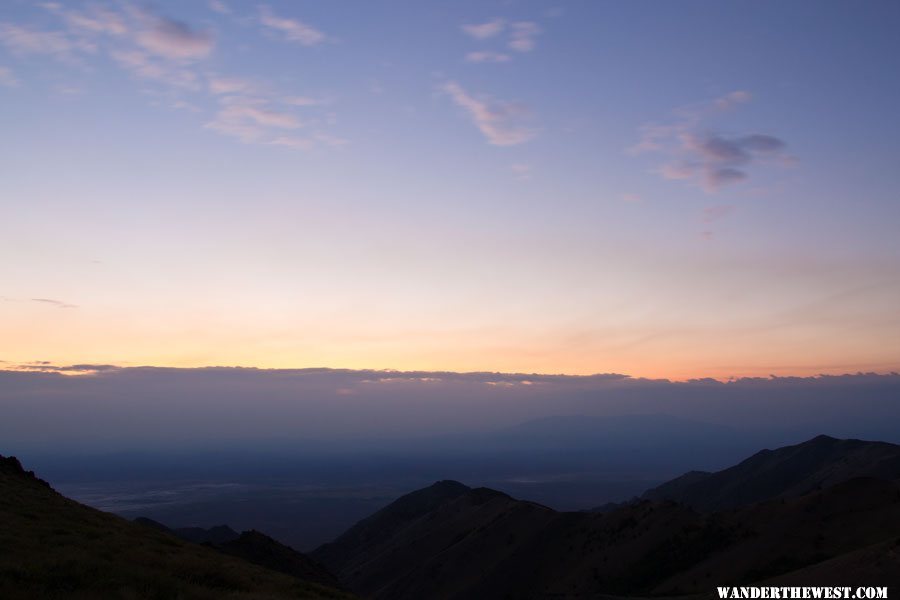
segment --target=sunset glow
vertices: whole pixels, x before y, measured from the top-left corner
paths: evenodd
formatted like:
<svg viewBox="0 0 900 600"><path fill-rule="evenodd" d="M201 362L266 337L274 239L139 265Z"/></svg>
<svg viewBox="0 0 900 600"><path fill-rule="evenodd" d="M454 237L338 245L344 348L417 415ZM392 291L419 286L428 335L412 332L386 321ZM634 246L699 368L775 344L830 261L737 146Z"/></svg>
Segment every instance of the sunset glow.
<svg viewBox="0 0 900 600"><path fill-rule="evenodd" d="M894 371L900 369L900 174L895 166L900 136L900 42L883 13L897 14L894 4L822 4L814 20L801 3L675 4L514 2L458 2L427 11L423 3L355 4L350 14L325 3L156 2L122 3L4 3L0 11L0 207L0 369L38 363L287 368L313 367L580 374L611 373L669 379ZM866 45L835 44L836 31L866 31Z"/></svg>

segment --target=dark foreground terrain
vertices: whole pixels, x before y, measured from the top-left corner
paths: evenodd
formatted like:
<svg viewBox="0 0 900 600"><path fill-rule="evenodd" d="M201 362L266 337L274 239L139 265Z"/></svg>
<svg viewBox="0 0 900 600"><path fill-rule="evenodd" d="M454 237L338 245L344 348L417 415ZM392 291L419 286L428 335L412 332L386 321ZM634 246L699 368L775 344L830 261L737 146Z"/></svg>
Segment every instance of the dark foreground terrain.
<svg viewBox="0 0 900 600"><path fill-rule="evenodd" d="M316 599L353 597L347 593L248 562L240 554L253 554L247 547L258 541L253 538L237 544L230 556L211 547L185 541L171 534L81 505L58 494L45 482L23 469L16 458L0 458L0 599L58 598L161 599L213 599L228 598L247 600L301 598Z"/></svg>
<svg viewBox="0 0 900 600"><path fill-rule="evenodd" d="M312 554L336 573L349 588L367 597L388 599L445 598L592 598L605 595L671 596L712 593L716 585L763 584L794 585L900 585L900 446L821 436L802 444L756 454L736 466L714 474L694 473L652 490L642 498L598 512L564 513L484 488L471 489L454 481L443 481L403 497Z"/></svg>
<svg viewBox="0 0 900 600"><path fill-rule="evenodd" d="M561 512L487 488L472 488L449 479L403 496L307 556L257 531L239 533L228 527L171 529L147 518L133 522L83 506L58 494L12 458L0 459L0 598L349 598L346 588L363 597L381 599L505 599L711 596L719 585L890 586L892 598L900 581L900 445L819 436L802 444L759 452L731 468L713 473L690 472L629 501L582 512Z"/></svg>

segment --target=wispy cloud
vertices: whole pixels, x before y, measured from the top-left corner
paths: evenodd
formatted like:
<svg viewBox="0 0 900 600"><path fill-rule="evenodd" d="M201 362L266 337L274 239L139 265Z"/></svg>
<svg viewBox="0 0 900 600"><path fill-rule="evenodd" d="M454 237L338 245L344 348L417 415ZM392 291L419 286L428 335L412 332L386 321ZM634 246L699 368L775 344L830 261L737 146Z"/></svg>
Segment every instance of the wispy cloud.
<svg viewBox="0 0 900 600"><path fill-rule="evenodd" d="M89 66L89 59L109 58L113 63L143 82L155 84L142 88L143 93L160 99L157 105L199 113L207 112L205 128L248 142L297 148L344 145L348 141L321 129L333 123L333 118L301 119L301 111L314 112L329 102L319 96L293 95L265 81L210 71L206 65L218 43L211 32L142 7L128 0L120 0L110 5L90 4L77 9L61 2L44 2L39 7L60 20L57 30L40 29L26 24L0 22L0 44L14 56L41 55L68 63ZM291 41L310 46L327 40L325 34L299 21L275 15L267 6L261 6L260 22L268 29ZM19 82L12 69L0 65L0 86L13 87ZM231 10L222 0L209 0L208 5L213 12L228 14ZM305 127L310 132L303 136L285 134ZM210 99L214 108L209 110Z"/></svg>
<svg viewBox="0 0 900 600"><path fill-rule="evenodd" d="M71 304L57 300L53 299L41 298L31 298L30 300L33 302L45 304L53 306L59 308L64 309L77 308L77 305Z"/></svg>
<svg viewBox="0 0 900 600"><path fill-rule="evenodd" d="M13 364L3 369L15 372L46 373L89 375L112 372L122 369L122 367L111 365L100 364L96 365L88 364L66 365L57 365L50 361L34 361L30 362ZM0 361L0 363L5 363L9 364L8 361Z"/></svg>
<svg viewBox="0 0 900 600"><path fill-rule="evenodd" d="M471 52L466 55L466 61L477 63L501 63L510 61L511 57L507 54L490 51L474 51L476 52Z"/></svg>
<svg viewBox="0 0 900 600"><path fill-rule="evenodd" d="M251 98L237 98L227 102L219 114L220 117L224 115L229 119L244 120L261 126L285 129L295 129L301 126L299 119L292 114L272 109L267 106L268 102L264 100Z"/></svg>
<svg viewBox="0 0 900 600"><path fill-rule="evenodd" d="M211 32L194 30L186 24L125 2L118 5L118 10L92 4L82 10L72 9L60 3L48 2L40 6L60 19L64 26L60 31L40 31L24 26L4 24L0 30L0 40L18 54L46 54L71 62L79 52L81 56L106 54L121 67L142 79L178 88L198 89L198 77L189 64L209 57L215 46Z"/></svg>
<svg viewBox="0 0 900 600"><path fill-rule="evenodd" d="M721 111L729 110L739 105L751 101L751 95L749 92L742 90L736 90L718 98L713 101L713 105L716 110Z"/></svg>
<svg viewBox="0 0 900 600"><path fill-rule="evenodd" d="M510 170L513 172L517 179L524 180L530 180L532 175L533 169L531 165L523 163L515 163L510 166Z"/></svg>
<svg viewBox="0 0 900 600"><path fill-rule="evenodd" d="M706 223L711 223L726 217L734 212L734 207L731 205L717 205L708 207L703 210L703 221Z"/></svg>
<svg viewBox="0 0 900 600"><path fill-rule="evenodd" d="M759 134L736 137L728 137L716 134L695 134L686 132L679 136L679 152L681 156L678 161L663 166L662 175L670 179L685 179L698 180L706 191L716 191L726 185L743 181L749 178L746 168L753 163L777 156L786 145L783 141L772 136Z"/></svg>
<svg viewBox="0 0 900 600"><path fill-rule="evenodd" d="M747 91L734 91L703 105L684 108L675 112L681 117L678 121L668 124L650 124L642 127L640 141L629 149L634 154L649 152L664 154L668 159L657 170L664 179L692 181L708 192L715 192L728 185L746 181L749 177L749 168L754 165L764 163L786 164L790 158L784 154L786 143L781 139L772 135L757 133L738 135L717 133L706 124L712 115L730 110L749 101L751 97Z"/></svg>
<svg viewBox="0 0 900 600"><path fill-rule="evenodd" d="M63 59L69 59L77 48L76 44L62 32L41 30L34 28L7 23L0 23L0 43L12 53L18 55L41 54Z"/></svg>
<svg viewBox="0 0 900 600"><path fill-rule="evenodd" d="M301 150L311 150L315 144L314 140L308 138L293 136L278 136L266 143L276 146L283 146L289 148Z"/></svg>
<svg viewBox="0 0 900 600"><path fill-rule="evenodd" d="M506 27L506 20L501 18L496 18L488 22L477 24L467 24L461 26L462 31L467 35L473 38L481 40L487 39L495 36L503 32Z"/></svg>
<svg viewBox="0 0 900 600"><path fill-rule="evenodd" d="M211 33L204 31L195 31L182 22L146 13L144 20L147 27L137 35L136 40L139 45L149 52L171 59L182 60L193 60L205 58L211 53L214 47L214 41Z"/></svg>
<svg viewBox="0 0 900 600"><path fill-rule="evenodd" d="M245 142L273 143L275 139L286 139L279 135L274 139L271 135L271 130L297 129L302 125L297 117L291 114L271 107L269 101L262 98L238 96L229 96L221 100L221 107L213 120L207 123L206 127L223 134L235 137Z"/></svg>
<svg viewBox="0 0 900 600"><path fill-rule="evenodd" d="M456 104L466 110L473 123L481 132L491 145L508 146L524 143L533 137L533 132L518 123L529 112L521 104L505 102L497 102L476 97L465 91L458 83L451 81L444 84L441 89L451 97Z"/></svg>
<svg viewBox="0 0 900 600"><path fill-rule="evenodd" d="M260 7L260 22L266 27L281 34L286 40L298 43L305 46L314 46L324 42L328 39L325 34L311 26L299 20L276 16L267 5Z"/></svg>
<svg viewBox="0 0 900 600"><path fill-rule="evenodd" d="M256 87L254 83L245 79L236 77L222 77L213 75L208 77L208 86L210 93L216 95L225 94L244 93L253 91Z"/></svg>
<svg viewBox="0 0 900 600"><path fill-rule="evenodd" d="M210 9L214 12L221 14L231 14L232 12L230 8L226 3L221 0L208 0L208 5Z"/></svg>
<svg viewBox="0 0 900 600"><path fill-rule="evenodd" d="M529 52L535 48L536 44L535 38L542 31L536 23L528 21L514 22L510 28L511 32L510 36L509 47L514 50L520 52Z"/></svg>
<svg viewBox="0 0 900 600"><path fill-rule="evenodd" d="M214 119L206 124L207 129L236 138L246 143L251 143L283 147L300 150L307 150L320 146L338 147L349 143L345 139L315 130L313 122L304 122L290 110L291 104L254 96L225 96L220 99L220 108ZM292 132L303 129L305 133L299 136ZM314 106L312 103L302 106Z"/></svg>
<svg viewBox="0 0 900 600"><path fill-rule="evenodd" d="M111 53L111 57L122 67L140 78L165 84L172 87L196 90L200 88L198 75L194 71L151 56L147 53L136 49L116 50Z"/></svg>
<svg viewBox="0 0 900 600"><path fill-rule="evenodd" d="M41 6L60 17L68 24L71 33L96 34L106 34L116 36L122 36L128 33L130 29L123 15L105 7L93 4L84 11L63 8L62 4L54 3L46 3Z"/></svg>
<svg viewBox="0 0 900 600"><path fill-rule="evenodd" d="M0 66L0 85L7 87L16 87L20 84L13 71L9 68L4 66Z"/></svg>
<svg viewBox="0 0 900 600"><path fill-rule="evenodd" d="M321 106L329 103L328 100L321 98L306 96L288 96L281 99L284 104L293 106L302 107Z"/></svg>
<svg viewBox="0 0 900 600"><path fill-rule="evenodd" d="M347 145L350 143L347 139L337 136L321 133L316 133L313 137L316 141L324 145L337 148Z"/></svg>
<svg viewBox="0 0 900 600"><path fill-rule="evenodd" d="M463 33L477 40L483 41L506 34L505 39L506 47L516 52L524 53L532 51L536 46L536 38L542 31L537 23L530 21L516 21L511 23L501 17L484 23L470 24L461 26ZM475 63L496 63L507 62L511 60L511 56L505 53L496 51L475 51L467 54L466 60Z"/></svg>

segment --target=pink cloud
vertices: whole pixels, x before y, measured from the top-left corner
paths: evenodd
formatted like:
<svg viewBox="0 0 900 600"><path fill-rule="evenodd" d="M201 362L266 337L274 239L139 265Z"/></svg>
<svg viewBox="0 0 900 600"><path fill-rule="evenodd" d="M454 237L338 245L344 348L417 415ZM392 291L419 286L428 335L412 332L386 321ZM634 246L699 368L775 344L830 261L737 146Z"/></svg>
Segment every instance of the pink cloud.
<svg viewBox="0 0 900 600"><path fill-rule="evenodd" d="M533 137L533 133L516 122L527 111L519 104L490 102L473 96L466 92L458 83L450 81L444 84L441 89L452 97L455 103L466 110L472 121L485 137L491 145L508 146L524 143Z"/></svg>
<svg viewBox="0 0 900 600"><path fill-rule="evenodd" d="M324 42L328 39L325 34L311 26L298 20L276 16L268 7L264 6L260 8L260 22L268 28L279 32L283 35L285 39L292 42L296 42L304 46L314 46Z"/></svg>
<svg viewBox="0 0 900 600"><path fill-rule="evenodd" d="M461 28L464 33L476 39L482 40L490 38L502 32L506 27L506 20L498 18L481 24L473 24L463 25Z"/></svg>

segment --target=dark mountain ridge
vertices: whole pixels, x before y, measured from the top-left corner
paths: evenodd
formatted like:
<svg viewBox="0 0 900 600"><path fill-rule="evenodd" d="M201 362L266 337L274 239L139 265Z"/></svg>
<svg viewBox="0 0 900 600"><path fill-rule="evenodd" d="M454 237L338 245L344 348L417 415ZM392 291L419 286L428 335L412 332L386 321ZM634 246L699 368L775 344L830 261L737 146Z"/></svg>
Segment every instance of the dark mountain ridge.
<svg viewBox="0 0 900 600"><path fill-rule="evenodd" d="M206 545L228 555L235 556L254 564L308 581L337 589L341 588L338 579L322 565L308 556L260 532L253 530L238 533L225 524L206 529L199 527L191 527L171 529L159 522L145 517L138 517L133 522L161 531L170 533L186 541Z"/></svg>
<svg viewBox="0 0 900 600"><path fill-rule="evenodd" d="M646 492L641 498L649 500L673 500L703 511L721 510L743 506L773 498L794 497L837 484L854 477L871 477L888 480L900 479L900 446L888 443L836 438L820 435L806 442L773 450L763 450L732 467L714 473L690 472Z"/></svg>
<svg viewBox="0 0 900 600"><path fill-rule="evenodd" d="M242 535L227 525L220 525L209 528L195 527L170 528L163 524L155 520L145 517L136 517L133 522L161 531L165 531L171 533L184 540L200 544L223 544L236 539Z"/></svg>
<svg viewBox="0 0 900 600"><path fill-rule="evenodd" d="M715 499L742 499L741 506L720 512L704 511L669 499L643 498L605 513L563 513L483 488L474 490L456 482L441 482L403 497L312 553L336 573L349 588L371 598L579 598L603 595L673 595L709 593L715 585L756 583L774 580L810 585L822 585L816 565L830 563L828 579L836 584L900 585L900 487L893 462L899 447L887 444L820 437L795 446L759 453L726 471L730 475L711 479L716 474L692 473L660 487L674 494L712 480L705 491ZM878 548L886 552L861 572L857 567L864 556L872 557Z"/></svg>
<svg viewBox="0 0 900 600"><path fill-rule="evenodd" d="M220 551L272 570L287 574L302 580L313 582L336 589L341 589L341 585L336 576L319 563L306 555L291 548L258 531L250 530L241 533L237 538L215 546Z"/></svg>

